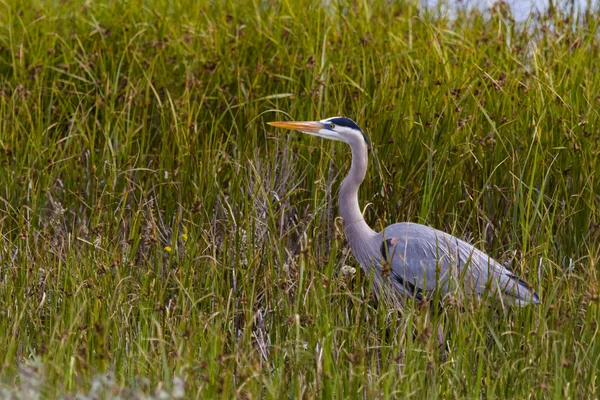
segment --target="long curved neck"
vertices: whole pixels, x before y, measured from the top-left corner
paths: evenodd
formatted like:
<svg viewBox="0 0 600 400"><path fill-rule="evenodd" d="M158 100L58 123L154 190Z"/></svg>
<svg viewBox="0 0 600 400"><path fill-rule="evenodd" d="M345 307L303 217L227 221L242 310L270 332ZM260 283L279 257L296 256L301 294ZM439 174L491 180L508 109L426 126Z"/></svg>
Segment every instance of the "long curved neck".
<svg viewBox="0 0 600 400"><path fill-rule="evenodd" d="M361 249L366 241L377 234L368 226L363 217L358 201L358 190L366 175L368 158L366 145L362 143L359 144L351 144L352 154L352 163L348 174L341 185L339 195L339 210L344 222L344 228L346 237L356 257L361 261Z"/></svg>

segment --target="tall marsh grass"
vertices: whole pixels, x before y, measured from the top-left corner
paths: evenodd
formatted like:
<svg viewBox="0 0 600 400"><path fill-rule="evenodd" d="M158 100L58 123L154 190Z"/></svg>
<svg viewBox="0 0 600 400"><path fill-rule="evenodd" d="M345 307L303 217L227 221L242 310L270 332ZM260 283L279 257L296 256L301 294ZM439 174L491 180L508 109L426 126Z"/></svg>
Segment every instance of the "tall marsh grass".
<svg viewBox="0 0 600 400"><path fill-rule="evenodd" d="M3 0L0 9L0 393L14 398L76 395L83 397L360 398L599 398L600 194L599 168L600 46L598 10L575 16L555 8L523 24L515 23L501 3L488 11L462 11L453 19L410 2L212 1L66 1ZM451 298L441 312L434 304L408 303L401 315L376 302L370 289L371 278L361 272L346 246L336 208L337 189L351 159L345 146L273 130L265 122L277 119L316 119L342 114L355 119L371 139L378 162L372 162L360 194L368 223L377 228L402 220L424 223L471 241L538 287L543 305L514 310ZM435 334L441 324L449 343L440 351Z"/></svg>

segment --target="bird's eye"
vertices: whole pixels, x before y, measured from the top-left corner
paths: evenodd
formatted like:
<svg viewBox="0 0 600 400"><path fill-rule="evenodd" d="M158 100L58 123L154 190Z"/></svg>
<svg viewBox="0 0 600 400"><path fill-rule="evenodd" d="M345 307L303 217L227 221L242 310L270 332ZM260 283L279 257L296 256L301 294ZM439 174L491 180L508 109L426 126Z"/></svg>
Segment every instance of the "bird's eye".
<svg viewBox="0 0 600 400"><path fill-rule="evenodd" d="M329 127L329 129L334 130L335 129L335 125L334 124L330 124Z"/></svg>

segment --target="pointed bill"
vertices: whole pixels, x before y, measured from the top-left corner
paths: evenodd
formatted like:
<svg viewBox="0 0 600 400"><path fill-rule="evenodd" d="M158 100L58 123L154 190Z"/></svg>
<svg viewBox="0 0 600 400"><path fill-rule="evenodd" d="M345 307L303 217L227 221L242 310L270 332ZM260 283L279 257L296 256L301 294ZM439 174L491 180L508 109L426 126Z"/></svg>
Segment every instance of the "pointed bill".
<svg viewBox="0 0 600 400"><path fill-rule="evenodd" d="M272 122L268 122L269 125L279 128L287 129L292 130L296 130L305 133L318 133L323 127L323 123L316 121L303 121L299 122L276 121Z"/></svg>

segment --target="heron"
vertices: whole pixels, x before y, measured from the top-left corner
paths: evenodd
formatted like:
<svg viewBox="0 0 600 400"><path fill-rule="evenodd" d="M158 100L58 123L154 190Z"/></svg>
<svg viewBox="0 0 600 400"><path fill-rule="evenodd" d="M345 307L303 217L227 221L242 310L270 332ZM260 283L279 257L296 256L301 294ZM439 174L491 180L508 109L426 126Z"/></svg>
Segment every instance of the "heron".
<svg viewBox="0 0 600 400"><path fill-rule="evenodd" d="M410 296L418 301L427 301L437 289L443 296L456 294L458 289L469 297L483 297L487 295L509 305L520 307L541 302L533 287L499 262L469 243L449 234L426 225L409 222L395 223L376 233L365 221L358 200L358 191L365 178L368 164L368 139L362 130L352 119L338 116L317 121L289 122L267 122L271 126L296 131L323 138L346 143L351 147L351 164L348 174L341 184L338 197L339 212L342 218L345 236L353 254L367 275L373 273L374 293L379 297L384 293L392 302L401 306Z"/></svg>

